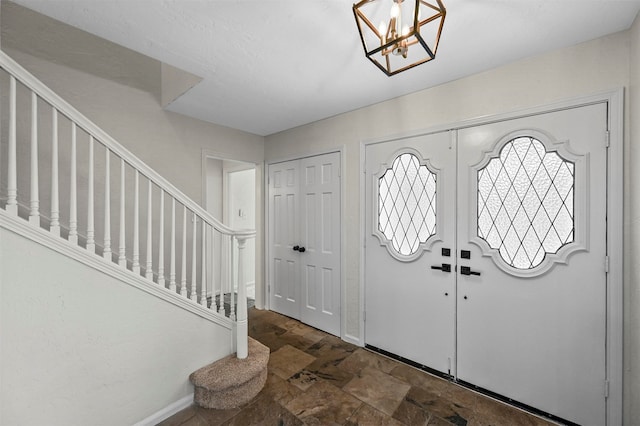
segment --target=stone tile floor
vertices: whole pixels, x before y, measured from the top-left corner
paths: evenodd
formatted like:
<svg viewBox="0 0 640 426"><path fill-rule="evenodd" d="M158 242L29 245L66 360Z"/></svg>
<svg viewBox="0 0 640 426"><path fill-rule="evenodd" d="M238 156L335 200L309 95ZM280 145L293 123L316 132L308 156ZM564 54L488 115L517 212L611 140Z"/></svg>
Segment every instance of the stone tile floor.
<svg viewBox="0 0 640 426"><path fill-rule="evenodd" d="M161 426L242 425L432 425L482 426L551 425L547 421L401 363L345 342L338 338L276 313L250 308L249 313L249 335L272 349L266 386L252 401L237 409L223 410L204 409L193 405L162 422Z"/></svg>

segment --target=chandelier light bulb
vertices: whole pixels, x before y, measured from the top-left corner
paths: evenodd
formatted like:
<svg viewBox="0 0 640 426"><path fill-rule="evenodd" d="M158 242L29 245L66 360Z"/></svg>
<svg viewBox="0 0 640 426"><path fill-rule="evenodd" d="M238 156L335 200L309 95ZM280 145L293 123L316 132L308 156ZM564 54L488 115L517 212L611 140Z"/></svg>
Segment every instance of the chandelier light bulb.
<svg viewBox="0 0 640 426"><path fill-rule="evenodd" d="M394 3L391 8L390 14L391 18L397 18L400 14L400 8L398 4L394 2Z"/></svg>
<svg viewBox="0 0 640 426"><path fill-rule="evenodd" d="M385 42L387 30L387 24L383 21L379 24L378 28L379 34L380 32L380 37L383 43Z"/></svg>

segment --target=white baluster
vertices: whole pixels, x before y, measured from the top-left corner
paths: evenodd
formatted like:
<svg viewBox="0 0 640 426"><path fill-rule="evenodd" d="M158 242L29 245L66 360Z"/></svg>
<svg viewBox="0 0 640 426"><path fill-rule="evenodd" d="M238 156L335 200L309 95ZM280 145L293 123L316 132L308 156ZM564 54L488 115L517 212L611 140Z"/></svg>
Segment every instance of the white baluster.
<svg viewBox="0 0 640 426"><path fill-rule="evenodd" d="M51 213L50 232L56 236L60 236L60 225L59 218L60 220L59 201L59 188L58 181L59 177L58 164L58 114L56 109L52 107L52 149L51 156L52 160L51 175Z"/></svg>
<svg viewBox="0 0 640 426"><path fill-rule="evenodd" d="M233 320L237 319L236 318L235 295L234 268L233 270L234 258L234 241L233 236L229 235L229 251L228 249L229 257L229 262L228 266L229 276L230 300L230 314L229 318Z"/></svg>
<svg viewBox="0 0 640 426"><path fill-rule="evenodd" d="M31 96L32 100L31 121L31 178L30 209L29 222L36 227L40 227L39 200L39 189L38 150L38 122L37 105L38 99L36 93L32 91Z"/></svg>
<svg viewBox="0 0 640 426"><path fill-rule="evenodd" d="M153 185L151 180L149 178L148 183L148 188L147 211L147 250L146 270L145 277L153 282L152 255L153 248L152 243L152 211L153 213L152 204L152 193Z"/></svg>
<svg viewBox="0 0 640 426"><path fill-rule="evenodd" d="M207 307L207 277L206 258L206 223L203 219L202 223L201 238L201 291L200 304L205 307ZM214 302L212 299L212 306Z"/></svg>
<svg viewBox="0 0 640 426"><path fill-rule="evenodd" d="M183 223L182 232L183 238L182 247L181 270L181 284L180 292L181 296L186 297L187 295L186 285L187 283L187 258L187 225L186 227L187 219L187 208L184 204L183 215Z"/></svg>
<svg viewBox="0 0 640 426"><path fill-rule="evenodd" d="M246 239L242 237L236 237L238 244L238 269L237 273L238 281L238 295L237 318L236 326L237 334L237 358L242 359L246 358L248 354L248 331L247 306L246 287L244 283L244 252Z"/></svg>
<svg viewBox="0 0 640 426"><path fill-rule="evenodd" d="M127 264L126 253L126 243L125 220L125 160L121 158L120 188L120 215L119 232L119 253L118 262L120 266L126 268Z"/></svg>
<svg viewBox="0 0 640 426"><path fill-rule="evenodd" d="M172 198L172 205L171 228L170 255L170 267L169 288L172 292L176 292L176 270L175 272L176 262L175 244L176 238L175 213L176 209L175 202L175 198Z"/></svg>
<svg viewBox="0 0 640 426"><path fill-rule="evenodd" d="M227 243L226 236L220 233L220 252L217 257L221 260L218 264L220 268L220 288L219 293L218 308L218 312L224 316L226 316L226 309L224 305L225 282L227 282L226 275L226 247ZM215 264L215 258L213 263Z"/></svg>
<svg viewBox="0 0 640 426"><path fill-rule="evenodd" d="M103 257L112 262L111 233L111 211L110 202L111 198L110 189L110 152L108 148L105 151L105 196L104 203L105 201L104 224L104 244Z"/></svg>
<svg viewBox="0 0 640 426"><path fill-rule="evenodd" d="M158 284L163 287L165 287L164 264L164 203L164 191L160 188L159 226L158 247Z"/></svg>
<svg viewBox="0 0 640 426"><path fill-rule="evenodd" d="M77 245L78 243L78 235L77 228L78 224L77 219L77 127L74 121L72 123L71 135L70 184L70 195L69 228L69 232L68 239L72 244Z"/></svg>
<svg viewBox="0 0 640 426"><path fill-rule="evenodd" d="M8 158L8 185L7 189L8 195L6 206L6 211L17 216L18 212L17 197L17 148L16 123L17 119L16 100L16 81L14 77L10 75L9 109L9 135Z"/></svg>
<svg viewBox="0 0 640 426"><path fill-rule="evenodd" d="M89 155L88 188L87 223L87 238L86 247L91 253L95 253L95 240L94 209L94 141L93 136L89 136Z"/></svg>
<svg viewBox="0 0 640 426"><path fill-rule="evenodd" d="M192 270L191 283L190 298L192 301L197 302L197 288L196 284L197 266L196 257L197 259L197 254L196 250L197 244L197 217L194 211L193 215L192 240Z"/></svg>
<svg viewBox="0 0 640 426"><path fill-rule="evenodd" d="M132 271L137 274L140 274L140 268L139 245L139 173L137 168L134 173L134 221L133 250L132 267Z"/></svg>

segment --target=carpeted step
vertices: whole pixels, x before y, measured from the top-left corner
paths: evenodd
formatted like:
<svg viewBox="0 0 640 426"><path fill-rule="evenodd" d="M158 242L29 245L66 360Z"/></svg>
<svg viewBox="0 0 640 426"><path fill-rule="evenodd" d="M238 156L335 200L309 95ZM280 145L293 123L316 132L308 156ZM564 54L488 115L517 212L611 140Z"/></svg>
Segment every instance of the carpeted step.
<svg viewBox="0 0 640 426"><path fill-rule="evenodd" d="M233 354L199 369L191 374L189 378L195 387L194 396L194 402L198 405L205 408L226 409L234 408L246 403L259 393L264 386L267 378L267 367L269 359L270 349L259 342L249 337L248 346L248 355L246 359L239 359Z"/></svg>

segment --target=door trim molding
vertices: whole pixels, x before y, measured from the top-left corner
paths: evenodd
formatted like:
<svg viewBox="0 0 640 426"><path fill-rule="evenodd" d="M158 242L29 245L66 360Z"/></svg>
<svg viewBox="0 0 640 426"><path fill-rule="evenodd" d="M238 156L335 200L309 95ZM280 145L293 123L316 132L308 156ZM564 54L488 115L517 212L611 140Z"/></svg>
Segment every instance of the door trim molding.
<svg viewBox="0 0 640 426"><path fill-rule="evenodd" d="M360 141L360 262L359 309L358 316L360 321L359 344L363 345L366 340L364 335L365 283L365 241L366 235L365 222L366 208L365 204L366 158L366 148L370 145L395 141L403 139L494 123L602 103L606 103L608 107L607 115L609 136L607 183L607 251L609 262L606 287L607 298L606 351L606 375L608 383L608 396L606 400L606 416L608 425L622 424L623 406L623 298L624 278L623 274L624 192L624 87L615 89L500 114L447 123L419 130L402 132Z"/></svg>

